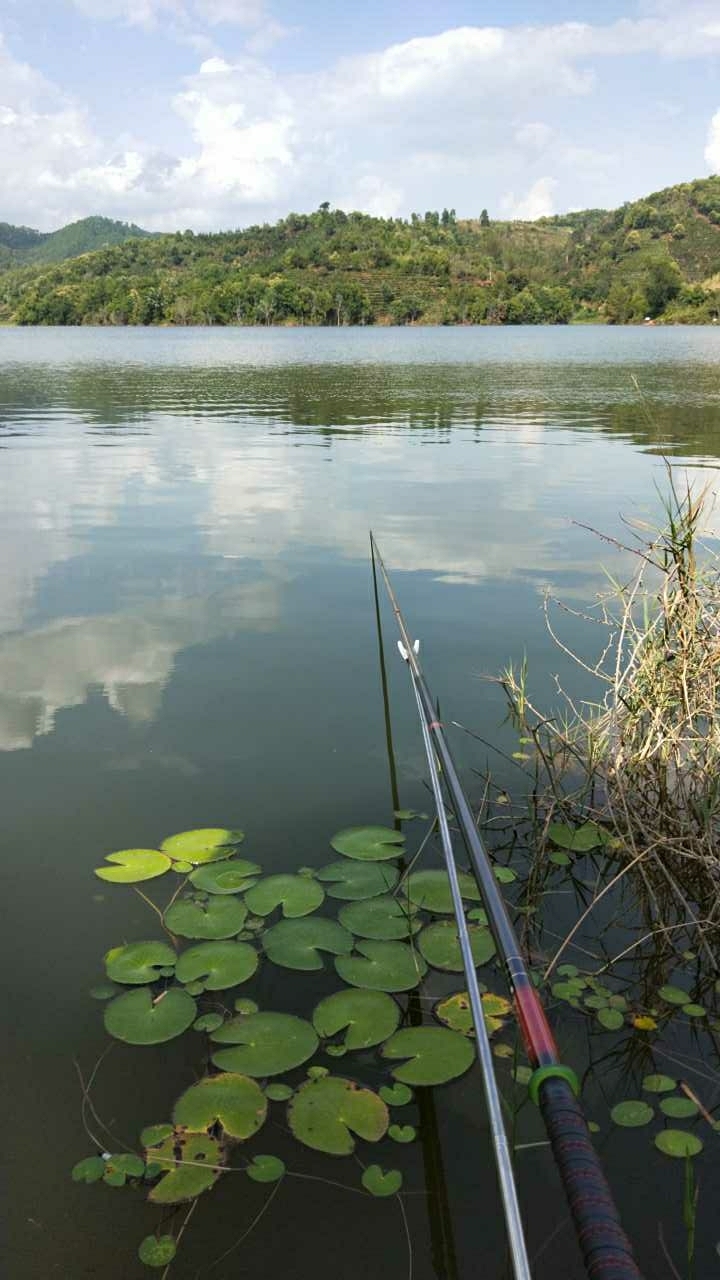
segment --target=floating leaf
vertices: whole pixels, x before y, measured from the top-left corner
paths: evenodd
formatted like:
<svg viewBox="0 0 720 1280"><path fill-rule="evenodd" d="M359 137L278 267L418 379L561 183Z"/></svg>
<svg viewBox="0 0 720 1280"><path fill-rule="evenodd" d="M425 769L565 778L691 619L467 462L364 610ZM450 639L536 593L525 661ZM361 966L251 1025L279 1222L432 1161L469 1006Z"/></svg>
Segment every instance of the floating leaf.
<svg viewBox="0 0 720 1280"><path fill-rule="evenodd" d="M216 1051L212 1058L213 1063L223 1070L242 1073L254 1077L278 1075L300 1065L312 1057L318 1046L318 1038L311 1024L305 1020L286 1013L262 1012L246 1016L240 1015L225 1022L211 1037L215 1043L232 1045L234 1047Z"/></svg>
<svg viewBox="0 0 720 1280"><path fill-rule="evenodd" d="M404 821L412 820L418 818L423 820L427 820L428 814L424 812L413 810L415 809L398 809L393 811L393 816L399 820Z"/></svg>
<svg viewBox="0 0 720 1280"><path fill-rule="evenodd" d="M370 1165L363 1173L361 1181L364 1188L372 1195L378 1197L385 1197L397 1194L402 1186L402 1175L400 1171L396 1170L383 1171L379 1165Z"/></svg>
<svg viewBox="0 0 720 1280"><path fill-rule="evenodd" d="M532 1069L525 1065L522 1064L515 1067L513 1071L513 1077L517 1084L524 1087L527 1086L532 1078L533 1073Z"/></svg>
<svg viewBox="0 0 720 1280"><path fill-rule="evenodd" d="M439 921L428 926L421 931L417 939L417 944L425 960L434 967L451 972L461 972L463 968L463 960L455 921ZM477 967L488 962L495 954L495 943L488 928L469 924L468 929L474 963Z"/></svg>
<svg viewBox="0 0 720 1280"><path fill-rule="evenodd" d="M387 864L348 862L341 861L332 863L318 870L315 878L331 885L327 890L328 895L336 899L351 901L358 901L384 894L394 889L398 882L400 874L396 868Z"/></svg>
<svg viewBox="0 0 720 1280"><path fill-rule="evenodd" d="M399 1082L389 1086L382 1086L379 1091L381 1097L388 1105L395 1106L402 1106L411 1102L414 1096L412 1090L405 1085Z"/></svg>
<svg viewBox="0 0 720 1280"><path fill-rule="evenodd" d="M632 1020L634 1027L639 1030L646 1031L656 1030L658 1026L657 1021L652 1017L648 1015L636 1015Z"/></svg>
<svg viewBox="0 0 720 1280"><path fill-rule="evenodd" d="M209 1012L202 1015L193 1023L193 1029L199 1032L212 1032L222 1025L223 1021L223 1016L219 1013Z"/></svg>
<svg viewBox="0 0 720 1280"><path fill-rule="evenodd" d="M324 900L324 890L318 882L305 876L287 874L271 875L261 880L247 892L245 899L250 910L256 915L265 917L281 905L283 917L292 918L303 917L316 910Z"/></svg>
<svg viewBox="0 0 720 1280"><path fill-rule="evenodd" d="M146 1149L161 1145L173 1132L173 1126L167 1123L148 1126L141 1131L140 1138L141 1145Z"/></svg>
<svg viewBox="0 0 720 1280"><path fill-rule="evenodd" d="M148 1198L153 1203L167 1205L181 1203L193 1199L211 1187L220 1176L217 1166L222 1162L222 1149L219 1142L208 1135L198 1133L172 1134L154 1154L155 1161L168 1170L150 1193Z"/></svg>
<svg viewBox="0 0 720 1280"><path fill-rule="evenodd" d="M514 1051L512 1047L505 1043L497 1043L492 1047L492 1051L495 1056L501 1059L514 1057Z"/></svg>
<svg viewBox="0 0 720 1280"><path fill-rule="evenodd" d="M386 1039L396 1030L400 1020L400 1009L396 1002L381 990L343 990L327 997L315 1007L312 1017L314 1027L319 1036L327 1039L347 1027L343 1043L344 1050L352 1050L373 1047Z"/></svg>
<svg viewBox="0 0 720 1280"><path fill-rule="evenodd" d="M128 1177L138 1178L143 1176L145 1169L145 1163L143 1159L133 1153L123 1153L112 1155L104 1160L104 1168L103 1181L114 1187L124 1186Z"/></svg>
<svg viewBox="0 0 720 1280"><path fill-rule="evenodd" d="M329 1075L330 1074L329 1069L323 1066L315 1065L317 1066L312 1066L307 1069L307 1076L311 1079L320 1079Z"/></svg>
<svg viewBox="0 0 720 1280"><path fill-rule="evenodd" d="M485 909L481 908L475 908L467 912L467 919L484 925L488 925L488 918Z"/></svg>
<svg viewBox="0 0 720 1280"><path fill-rule="evenodd" d="M639 1127L648 1124L654 1116L653 1108L641 1100L626 1100L613 1107L611 1111L611 1118L615 1124L625 1127Z"/></svg>
<svg viewBox="0 0 720 1280"><path fill-rule="evenodd" d="M596 1010L603 1009L608 1007L608 1000L605 996L593 994L595 995L589 995L584 998L584 1005L588 1008Z"/></svg>
<svg viewBox="0 0 720 1280"><path fill-rule="evenodd" d="M246 1140L254 1135L265 1122L267 1110L267 1099L255 1080L241 1074L222 1073L205 1078L185 1091L174 1105L173 1118L175 1125L195 1131L210 1130L217 1122L229 1136L239 1140Z"/></svg>
<svg viewBox="0 0 720 1280"><path fill-rule="evenodd" d="M119 993L121 988L113 984L98 984L90 988L89 994L92 998L100 1001L104 1001L113 997Z"/></svg>
<svg viewBox="0 0 720 1280"><path fill-rule="evenodd" d="M558 976L572 978L578 977L579 973L579 970L577 966L571 963L564 963L558 966L557 971Z"/></svg>
<svg viewBox="0 0 720 1280"><path fill-rule="evenodd" d="M73 1182L83 1182L89 1184L98 1181L103 1178L105 1171L105 1161L99 1156L92 1156L83 1159L74 1165L71 1174Z"/></svg>
<svg viewBox="0 0 720 1280"><path fill-rule="evenodd" d="M464 1035L474 1035L474 1024L467 992L458 992L437 1003L433 1011L436 1017L449 1028Z"/></svg>
<svg viewBox="0 0 720 1280"><path fill-rule="evenodd" d="M175 951L166 943L154 941L132 943L111 950L104 956L107 975L112 981L127 984L144 984L155 981L163 968L174 966L176 959Z"/></svg>
<svg viewBox="0 0 720 1280"><path fill-rule="evenodd" d="M322 951L337 955L348 954L352 949L352 935L337 922L321 917L311 919L282 920L268 930L263 937L263 944L268 958L276 964L287 968L308 971L323 969Z"/></svg>
<svg viewBox="0 0 720 1280"><path fill-rule="evenodd" d="M344 1057L348 1050L344 1044L330 1044L325 1046L324 1051L328 1056L335 1057Z"/></svg>
<svg viewBox="0 0 720 1280"><path fill-rule="evenodd" d="M379 1141L387 1131L389 1119L386 1105L377 1094L347 1079L327 1075L322 1078L309 1080L301 1086L288 1106L288 1119L291 1130L297 1139L313 1149L336 1155L350 1155L355 1147L354 1135L371 1142Z"/></svg>
<svg viewBox="0 0 720 1280"><path fill-rule="evenodd" d="M121 995L108 1004L105 1009L104 1021L107 1032L115 1038L131 1044L146 1045L162 1043L178 1036L192 1024L196 1016L196 1005L194 999L181 988L171 988L153 1000L152 989L142 988Z"/></svg>
<svg viewBox="0 0 720 1280"><path fill-rule="evenodd" d="M693 1117L698 1114L699 1110L698 1105L689 1098L677 1096L663 1098L660 1102L660 1108L665 1115L671 1118L678 1119L685 1119Z"/></svg>
<svg viewBox="0 0 720 1280"><path fill-rule="evenodd" d="M389 1126L388 1135L391 1139L399 1143L404 1144L411 1142L417 1137L417 1130L411 1125L403 1125L393 1124Z"/></svg>
<svg viewBox="0 0 720 1280"><path fill-rule="evenodd" d="M174 934L193 939L226 939L234 936L242 929L248 914L248 910L244 903L231 896L214 896L204 903L185 898L174 902L167 911L164 918L166 927Z"/></svg>
<svg viewBox="0 0 720 1280"><path fill-rule="evenodd" d="M260 960L254 947L245 942L218 941L202 943L189 948L179 956L176 967L176 978L183 983L201 980L208 991L224 990L245 982L256 972Z"/></svg>
<svg viewBox="0 0 720 1280"><path fill-rule="evenodd" d="M420 983L428 968L422 956L407 944L397 941L361 941L356 944L358 954L337 956L335 967L338 974L344 981L353 986L388 992L398 992L412 989Z"/></svg>
<svg viewBox="0 0 720 1280"><path fill-rule="evenodd" d="M418 907L439 914L453 914L453 906L448 875L444 870L424 870L411 873L404 888L411 902ZM481 896L474 878L467 873L461 872L458 877L462 898L473 901L481 901Z"/></svg>
<svg viewBox="0 0 720 1280"><path fill-rule="evenodd" d="M265 1088L265 1095L269 1100L279 1102L288 1100L292 1095L294 1091L289 1085L279 1082L268 1084Z"/></svg>
<svg viewBox="0 0 720 1280"><path fill-rule="evenodd" d="M260 1183L269 1183L278 1181L284 1175L286 1167L283 1161L276 1156L260 1154L253 1157L253 1162L246 1169L247 1175L254 1181Z"/></svg>
<svg viewBox="0 0 720 1280"><path fill-rule="evenodd" d="M506 866L495 866L493 869L494 876L499 883L510 883L517 879L517 874L513 869Z"/></svg>
<svg viewBox="0 0 720 1280"><path fill-rule="evenodd" d="M672 1129L664 1129L655 1136L655 1145L662 1153L672 1157L681 1158L693 1157L703 1149L703 1143L696 1135L688 1131Z"/></svg>
<svg viewBox="0 0 720 1280"><path fill-rule="evenodd" d="M232 858L220 863L211 863L200 866L191 873L190 880L195 887L211 894L222 895L240 893L256 884L256 878L261 872L261 867L255 863L241 859Z"/></svg>
<svg viewBox="0 0 720 1280"><path fill-rule="evenodd" d="M361 937L379 940L398 940L407 938L421 928L421 922L414 919L414 914L417 909L413 904L409 907L391 895L385 895L362 901L349 903L340 909L338 916L339 922L352 933Z"/></svg>
<svg viewBox="0 0 720 1280"><path fill-rule="evenodd" d="M250 1014L258 1012L259 1007L255 1001L246 997L239 997L234 1002L234 1008L237 1012L245 1014Z"/></svg>
<svg viewBox="0 0 720 1280"><path fill-rule="evenodd" d="M548 828L548 836L552 842L562 848L577 852L587 852L604 843L606 838L605 834L598 825L593 822L587 822L575 829L563 823L551 823Z"/></svg>
<svg viewBox="0 0 720 1280"><path fill-rule="evenodd" d="M185 984L185 989L190 995L195 996L202 995L205 989L203 982L198 981L190 981Z"/></svg>
<svg viewBox="0 0 720 1280"><path fill-rule="evenodd" d="M682 1011L686 1016L694 1018L706 1016L706 1009L702 1006L696 1003L691 1002L682 1006Z"/></svg>
<svg viewBox="0 0 720 1280"><path fill-rule="evenodd" d="M335 851L347 857L363 861L380 861L399 857L402 853L401 847L405 842L405 836L396 830L380 826L368 826L347 828L337 833L330 842Z"/></svg>
<svg viewBox="0 0 720 1280"><path fill-rule="evenodd" d="M571 859L568 853L557 849L549 854L549 861L555 865L560 866L566 866L570 864Z"/></svg>
<svg viewBox="0 0 720 1280"><path fill-rule="evenodd" d="M95 875L105 881L113 883L135 883L156 878L169 870L172 864L168 855L157 850L139 849L130 849L107 854L105 861L114 865L110 867L100 867L95 869Z"/></svg>
<svg viewBox="0 0 720 1280"><path fill-rule="evenodd" d="M167 1266L173 1259L176 1253L176 1240L170 1235L157 1236L152 1234L143 1239L138 1250L138 1255L141 1262L148 1266L158 1268Z"/></svg>
<svg viewBox="0 0 720 1280"><path fill-rule="evenodd" d="M624 1024L624 1019L622 1013L618 1010L610 1008L602 1008L596 1013L597 1020L605 1030L614 1031L621 1029Z"/></svg>
<svg viewBox="0 0 720 1280"><path fill-rule="evenodd" d="M676 1087L676 1081L668 1076L661 1074L650 1074L643 1079L642 1086L644 1090L657 1093L673 1091Z"/></svg>
<svg viewBox="0 0 720 1280"><path fill-rule="evenodd" d="M235 847L244 840L244 832L237 830L215 829L198 829L179 833L167 838L161 843L161 849L173 859L197 865L225 859L231 856Z"/></svg>
<svg viewBox="0 0 720 1280"><path fill-rule="evenodd" d="M658 996L667 1003L682 1005L688 1001L688 993L677 987L669 984L661 987L658 992Z"/></svg>
<svg viewBox="0 0 720 1280"><path fill-rule="evenodd" d="M427 1086L443 1084L462 1075L471 1066L474 1059L474 1048L464 1036L447 1028L429 1027L413 1027L400 1030L388 1040L381 1051L381 1055L392 1060L407 1059L404 1063L393 1068L392 1073L396 1079L408 1084Z"/></svg>

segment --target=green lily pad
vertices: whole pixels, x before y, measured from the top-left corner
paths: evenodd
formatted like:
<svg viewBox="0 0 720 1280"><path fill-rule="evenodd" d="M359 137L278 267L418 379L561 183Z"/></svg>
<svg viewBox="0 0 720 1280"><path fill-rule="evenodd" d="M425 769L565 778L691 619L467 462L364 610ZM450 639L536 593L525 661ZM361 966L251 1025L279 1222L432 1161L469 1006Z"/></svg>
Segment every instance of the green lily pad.
<svg viewBox="0 0 720 1280"><path fill-rule="evenodd" d="M152 1203L166 1205L181 1203L194 1199L213 1185L221 1174L217 1168L222 1162L222 1147L218 1141L206 1134L189 1132L185 1134L173 1134L153 1153L155 1161L168 1170L147 1197Z"/></svg>
<svg viewBox="0 0 720 1280"><path fill-rule="evenodd" d="M182 832L166 838L161 844L161 849L175 861L181 861L197 865L226 859L230 857L237 845L244 841L245 835L241 830L214 829L210 828Z"/></svg>
<svg viewBox="0 0 720 1280"><path fill-rule="evenodd" d="M596 1016L597 1020L605 1030L614 1031L621 1029L624 1025L624 1018L621 1011L613 1008L602 1008L597 1011Z"/></svg>
<svg viewBox="0 0 720 1280"><path fill-rule="evenodd" d="M413 809L406 808L404 809L397 809L393 811L393 816L399 820L404 821L409 821L418 818L418 819L427 820L428 814L422 811L417 811Z"/></svg>
<svg viewBox="0 0 720 1280"><path fill-rule="evenodd" d="M570 850L574 852L587 852L599 846L605 842L605 834L595 822L587 822L578 827L573 828L563 823L551 823L548 828L548 835L552 842L561 848Z"/></svg>
<svg viewBox="0 0 720 1280"><path fill-rule="evenodd" d="M566 866L570 864L571 860L570 856L567 852L560 850L555 850L549 854L549 861L555 865L560 866Z"/></svg>
<svg viewBox="0 0 720 1280"><path fill-rule="evenodd" d="M240 1140L246 1140L253 1136L264 1124L267 1112L267 1100L256 1081L242 1074L223 1073L207 1077L193 1085L179 1098L174 1107L173 1118L175 1125L198 1132L211 1129L217 1122L230 1137Z"/></svg>
<svg viewBox="0 0 720 1280"><path fill-rule="evenodd" d="M105 1166L104 1181L113 1186L124 1186L128 1177L137 1178L142 1177L145 1171L145 1161L139 1156L133 1153L120 1153L105 1160Z"/></svg>
<svg viewBox="0 0 720 1280"><path fill-rule="evenodd" d="M367 826L347 828L337 833L330 842L334 850L344 856L363 861L380 861L400 857L406 836L396 830L380 826Z"/></svg>
<svg viewBox="0 0 720 1280"><path fill-rule="evenodd" d="M171 988L154 999L151 988L142 988L122 994L105 1007L104 1021L107 1032L115 1038L130 1044L147 1045L162 1043L182 1034L194 1022L196 1015L196 1005L194 999L180 988Z"/></svg>
<svg viewBox="0 0 720 1280"><path fill-rule="evenodd" d="M263 943L267 956L276 964L287 968L307 971L320 970L324 967L321 952L329 952L337 956L348 954L352 949L352 935L337 922L321 917L311 919L281 920L263 935Z"/></svg>
<svg viewBox="0 0 720 1280"><path fill-rule="evenodd" d="M397 940L406 939L421 928L421 922L413 918L417 908L413 905L408 906L391 895L384 895L363 901L348 903L340 909L338 916L339 922L352 933L361 937L379 940Z"/></svg>
<svg viewBox="0 0 720 1280"><path fill-rule="evenodd" d="M694 1018L706 1016L706 1009L701 1005L690 1002L682 1006L682 1011L686 1016Z"/></svg>
<svg viewBox="0 0 720 1280"><path fill-rule="evenodd" d="M584 1000L583 1002L586 1007L595 1010L600 1010L608 1007L608 998L604 996L595 994L584 996Z"/></svg>
<svg viewBox="0 0 720 1280"><path fill-rule="evenodd" d="M261 872L261 867L253 862L235 858L231 858L219 863L211 863L197 867L189 877L192 884L205 892L218 895L241 893L253 886Z"/></svg>
<svg viewBox="0 0 720 1280"><path fill-rule="evenodd" d="M108 978L115 982L126 984L145 984L157 980L162 969L176 965L176 956L174 950L166 943L155 941L147 941L128 944L108 951L104 958Z"/></svg>
<svg viewBox="0 0 720 1280"><path fill-rule="evenodd" d="M439 921L424 928L417 937L417 944L425 960L434 967L445 971L462 972L463 963L456 923L452 921ZM495 954L495 943L488 928L478 925L468 925L473 958L476 966L485 965Z"/></svg>
<svg viewBox="0 0 720 1280"><path fill-rule="evenodd" d="M100 1156L92 1156L83 1159L75 1164L72 1170L71 1174L73 1182L83 1182L88 1184L93 1183L102 1179L104 1175L106 1162Z"/></svg>
<svg viewBox="0 0 720 1280"><path fill-rule="evenodd" d="M175 1257L177 1249L175 1239L170 1235L157 1236L151 1235L144 1238L139 1247L138 1254L140 1261L148 1266L158 1268L167 1266Z"/></svg>
<svg viewBox="0 0 720 1280"><path fill-rule="evenodd" d="M674 1091L676 1087L676 1081L668 1076L661 1074L650 1074L643 1079L642 1086L644 1090L657 1093Z"/></svg>
<svg viewBox="0 0 720 1280"><path fill-rule="evenodd" d="M438 914L453 914L453 908L449 879L446 872L442 870L424 870L412 873L408 878L406 888L408 897L416 906ZM481 895L474 879L471 875L461 872L458 877L462 897L468 900L481 901Z"/></svg>
<svg viewBox="0 0 720 1280"><path fill-rule="evenodd" d="M197 1018L193 1024L193 1028L195 1031L208 1033L215 1030L222 1025L224 1019L221 1013L214 1012L208 1012Z"/></svg>
<svg viewBox="0 0 720 1280"><path fill-rule="evenodd" d="M182 983L201 980L208 991L226 990L248 980L257 970L259 959L256 949L246 942L226 941L200 943L183 952L178 959L175 972L177 980Z"/></svg>
<svg viewBox="0 0 720 1280"><path fill-rule="evenodd" d="M402 1186L402 1175L400 1171L396 1170L383 1171L379 1165L370 1165L363 1173L361 1181L364 1188L372 1195L378 1197L385 1197L397 1194Z"/></svg>
<svg viewBox="0 0 720 1280"><path fill-rule="evenodd" d="M406 1144L411 1142L417 1137L417 1130L411 1125L403 1125L393 1124L389 1126L388 1135L392 1140L402 1144Z"/></svg>
<svg viewBox="0 0 720 1280"><path fill-rule="evenodd" d="M263 1077L281 1074L302 1064L312 1057L318 1046L318 1038L311 1024L305 1020L286 1013L261 1012L247 1016L240 1015L225 1022L211 1037L215 1043L234 1047L215 1051L212 1058L213 1064L226 1071L237 1072L253 1077Z"/></svg>
<svg viewBox="0 0 720 1280"><path fill-rule="evenodd" d="M305 916L316 910L323 903L325 895L322 886L315 880L304 876L288 874L280 874L266 877L258 882L246 895L245 899L249 908L254 914L265 917L281 905L283 916L291 919Z"/></svg>
<svg viewBox="0 0 720 1280"><path fill-rule="evenodd" d="M326 1039L347 1027L343 1043L345 1049L354 1050L372 1047L384 1041L397 1029L400 1019L400 1009L396 1002L388 995L381 991L351 989L338 992L325 998L316 1007L312 1016L314 1027L319 1036Z"/></svg>
<svg viewBox="0 0 720 1280"><path fill-rule="evenodd" d="M345 1044L339 1044L331 1044L324 1046L324 1052L329 1056L338 1058L344 1056L348 1051Z"/></svg>
<svg viewBox="0 0 720 1280"><path fill-rule="evenodd" d="M395 1083L394 1085L388 1086L382 1086L379 1091L381 1097L388 1105L395 1106L402 1106L411 1102L414 1096L412 1090L402 1083Z"/></svg>
<svg viewBox="0 0 720 1280"><path fill-rule="evenodd" d="M347 1079L327 1075L321 1078L309 1080L301 1086L288 1106L288 1120L291 1130L297 1139L313 1149L336 1155L350 1155L356 1147L354 1135L370 1142L379 1141L386 1133L390 1121L386 1105L376 1093Z"/></svg>
<svg viewBox="0 0 720 1280"><path fill-rule="evenodd" d="M193 939L226 939L234 936L242 929L248 914L248 910L244 903L231 896L213 896L206 902L199 902L188 899L181 899L172 904L167 911L164 918L166 927L174 934Z"/></svg>
<svg viewBox="0 0 720 1280"><path fill-rule="evenodd" d="M161 1145L173 1132L173 1126L167 1123L148 1126L141 1131L140 1138L141 1145L146 1149Z"/></svg>
<svg viewBox="0 0 720 1280"><path fill-rule="evenodd" d="M100 1001L104 1001L112 998L120 993L121 988L117 984L98 984L89 989L89 993L92 998Z"/></svg>
<svg viewBox="0 0 720 1280"><path fill-rule="evenodd" d="M659 1105L661 1110L666 1116L676 1119L684 1119L691 1118L698 1114L699 1110L698 1105L689 1098L682 1096L671 1096L661 1100Z"/></svg>
<svg viewBox="0 0 720 1280"><path fill-rule="evenodd" d="M445 1083L464 1074L472 1064L475 1056L473 1047L466 1037L447 1028L429 1027L413 1027L400 1030L388 1040L381 1051L381 1056L392 1060L407 1059L404 1063L393 1068L392 1073L395 1079L410 1085L432 1086Z"/></svg>
<svg viewBox="0 0 720 1280"><path fill-rule="evenodd" d="M137 849L130 849L107 854L105 861L117 865L95 868L95 875L102 880L113 883L135 883L155 878L167 872L172 864L168 855L157 850Z"/></svg>
<svg viewBox="0 0 720 1280"><path fill-rule="evenodd" d="M279 1102L286 1101L291 1097L294 1091L289 1085L279 1082L268 1084L265 1088L265 1095L269 1100Z"/></svg>
<svg viewBox="0 0 720 1280"><path fill-rule="evenodd" d="M426 962L418 952L405 943L394 941L368 941L356 943L356 954L338 956L335 961L335 967L339 976L351 986L389 992L396 992L409 990L417 986L427 971Z"/></svg>
<svg viewBox="0 0 720 1280"><path fill-rule="evenodd" d="M514 882L517 878L517 873L511 868L503 865L493 866L493 873L497 881L504 884Z"/></svg>
<svg viewBox="0 0 720 1280"><path fill-rule="evenodd" d="M397 868L383 863L339 862L331 863L317 871L315 878L331 886L326 890L330 897L350 901L360 901L387 893L394 889L401 875Z"/></svg>
<svg viewBox="0 0 720 1280"><path fill-rule="evenodd" d="M658 996L667 1003L682 1005L688 1001L688 993L673 985L668 984L661 987L658 992Z"/></svg>
<svg viewBox="0 0 720 1280"><path fill-rule="evenodd" d="M173 869L177 874L188 875L193 871L193 864L190 862L186 862L181 860L173 859Z"/></svg>
<svg viewBox="0 0 720 1280"><path fill-rule="evenodd" d="M239 997L234 1002L234 1008L238 1013L247 1014L257 1013L260 1010L258 1004L252 999L245 997Z"/></svg>
<svg viewBox="0 0 720 1280"><path fill-rule="evenodd" d="M696 1156L703 1148L703 1144L700 1138L688 1131L672 1129L664 1129L655 1136L655 1145L662 1153L675 1158L684 1158Z"/></svg>
<svg viewBox="0 0 720 1280"><path fill-rule="evenodd" d="M253 1161L246 1169L247 1175L254 1181L260 1183L270 1183L278 1181L285 1174L286 1166L282 1160L272 1155L258 1154L253 1157Z"/></svg>
<svg viewBox="0 0 720 1280"><path fill-rule="evenodd" d="M614 1123L623 1127L638 1127L646 1125L653 1119L654 1113L653 1108L641 1100L626 1100L613 1107L610 1114Z"/></svg>

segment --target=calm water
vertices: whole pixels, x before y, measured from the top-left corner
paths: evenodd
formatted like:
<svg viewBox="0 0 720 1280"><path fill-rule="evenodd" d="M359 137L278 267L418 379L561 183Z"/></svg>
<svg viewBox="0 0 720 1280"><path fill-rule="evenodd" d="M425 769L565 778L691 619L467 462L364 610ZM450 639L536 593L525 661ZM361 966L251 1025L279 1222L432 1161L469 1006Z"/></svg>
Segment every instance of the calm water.
<svg viewBox="0 0 720 1280"><path fill-rule="evenodd" d="M545 587L576 603L602 587L602 562L617 571L618 559L575 521L620 534L622 515L656 516L663 451L690 465L714 469L720 456L720 333L715 329L588 329L316 331L0 330L0 786L4 836L6 1153L12 1161L7 1275L118 1279L146 1275L134 1251L157 1217L132 1194L73 1185L68 1169L92 1149L83 1133L75 1058L88 1073L105 1044L100 1006L87 996L108 946L155 932L143 903L128 890L105 891L91 870L111 849L153 845L171 832L207 824L244 827L247 855L277 870L329 861L328 837L340 826L391 819L368 558L368 530L375 529L406 613L422 640L427 674L446 714L499 741L502 708L495 691L478 677L528 653L539 696L552 697L550 673L562 669L573 690L583 691L546 638L541 605ZM201 1203L173 1276L358 1278L373 1270L398 1280L407 1275L406 1242L396 1200L372 1202L310 1180L286 1184L253 1235L225 1261L207 1269L257 1215L268 1189L229 1176ZM503 1274L502 1232L479 1082L475 1072L436 1098L457 1264L443 1266L423 1194L408 1198L416 1278ZM676 1259L683 1256L681 1171L606 1123L602 1148L647 1276L668 1274L658 1246L658 1219ZM100 1117L130 1144L143 1124L162 1119L197 1067L198 1048L191 1035L147 1053L147 1076L137 1077L138 1050L116 1049L98 1073L93 1096ZM517 1157L531 1249L538 1277L581 1275L571 1232L562 1225L564 1210L546 1147ZM389 672L403 805L426 804L422 748L400 660ZM400 1153L406 1189L423 1193L425 1174L418 1143ZM303 1003L285 970L264 976L263 999ZM288 1165L358 1183L345 1168L289 1150ZM711 1228L701 1238L697 1276L719 1274ZM718 1198L718 1164L704 1161L700 1211ZM465 767L485 764L485 749L459 735L455 747ZM329 974L309 983L310 1001L335 986ZM583 1035L567 1027L568 1057L583 1053ZM565 638L584 644L584 630L569 620ZM528 1140L542 1138L537 1119L525 1117Z"/></svg>

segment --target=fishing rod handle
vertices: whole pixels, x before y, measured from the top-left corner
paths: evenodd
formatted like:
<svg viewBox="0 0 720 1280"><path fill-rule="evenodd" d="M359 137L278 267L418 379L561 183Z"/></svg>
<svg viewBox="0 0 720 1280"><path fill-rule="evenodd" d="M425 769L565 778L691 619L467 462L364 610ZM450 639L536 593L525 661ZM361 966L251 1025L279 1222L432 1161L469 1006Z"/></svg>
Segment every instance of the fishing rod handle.
<svg viewBox="0 0 720 1280"><path fill-rule="evenodd" d="M569 1084L561 1078L548 1078L539 1087L539 1102L556 1162L562 1178L588 1275L591 1280L643 1280L622 1225L580 1106Z"/></svg>

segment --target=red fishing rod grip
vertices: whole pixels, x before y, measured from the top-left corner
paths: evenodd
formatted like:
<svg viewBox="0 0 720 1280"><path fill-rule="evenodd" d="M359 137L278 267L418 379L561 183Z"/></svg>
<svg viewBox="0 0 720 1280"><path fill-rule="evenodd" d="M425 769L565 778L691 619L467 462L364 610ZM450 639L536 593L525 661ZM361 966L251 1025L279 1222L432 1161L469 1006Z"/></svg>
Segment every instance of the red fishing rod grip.
<svg viewBox="0 0 720 1280"><path fill-rule="evenodd" d="M578 1101L566 1081L558 1078L548 1078L540 1084L539 1102L556 1162L562 1178L588 1275L593 1280L642 1280L630 1243L624 1231Z"/></svg>

